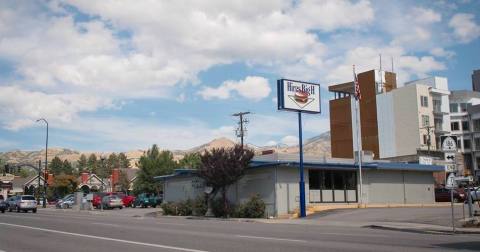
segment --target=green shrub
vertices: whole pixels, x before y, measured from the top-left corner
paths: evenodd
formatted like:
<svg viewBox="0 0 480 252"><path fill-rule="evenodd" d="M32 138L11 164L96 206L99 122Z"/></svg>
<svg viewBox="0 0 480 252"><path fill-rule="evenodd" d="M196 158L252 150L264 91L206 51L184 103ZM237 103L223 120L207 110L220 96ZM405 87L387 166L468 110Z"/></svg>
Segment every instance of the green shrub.
<svg viewBox="0 0 480 252"><path fill-rule="evenodd" d="M235 207L227 200L227 207L225 210L223 199L221 198L216 198L212 200L212 211L215 217L223 217L227 218L233 215L235 211Z"/></svg>
<svg viewBox="0 0 480 252"><path fill-rule="evenodd" d="M253 196L245 203L239 205L236 210L234 215L235 217L244 218L261 218L265 217L265 210L266 206L264 201L262 200L258 194Z"/></svg>
<svg viewBox="0 0 480 252"><path fill-rule="evenodd" d="M172 202L166 202L161 204L161 207L163 211L163 215L176 215L177 213L177 207L176 203Z"/></svg>
<svg viewBox="0 0 480 252"><path fill-rule="evenodd" d="M184 216L188 216L192 215L193 204L192 200L188 199L185 201L181 201L177 203L177 215Z"/></svg>
<svg viewBox="0 0 480 252"><path fill-rule="evenodd" d="M193 202L192 210L192 214L196 216L204 216L206 213L208 209L208 205L206 203L206 199L203 195L199 195Z"/></svg>

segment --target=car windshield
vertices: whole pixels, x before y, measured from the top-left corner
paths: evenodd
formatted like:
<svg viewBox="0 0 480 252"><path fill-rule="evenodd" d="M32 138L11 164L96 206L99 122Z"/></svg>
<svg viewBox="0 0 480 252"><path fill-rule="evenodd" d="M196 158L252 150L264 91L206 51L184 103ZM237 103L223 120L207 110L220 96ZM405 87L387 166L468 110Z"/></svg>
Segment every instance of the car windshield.
<svg viewBox="0 0 480 252"><path fill-rule="evenodd" d="M22 200L34 200L36 199L32 196L22 196Z"/></svg>

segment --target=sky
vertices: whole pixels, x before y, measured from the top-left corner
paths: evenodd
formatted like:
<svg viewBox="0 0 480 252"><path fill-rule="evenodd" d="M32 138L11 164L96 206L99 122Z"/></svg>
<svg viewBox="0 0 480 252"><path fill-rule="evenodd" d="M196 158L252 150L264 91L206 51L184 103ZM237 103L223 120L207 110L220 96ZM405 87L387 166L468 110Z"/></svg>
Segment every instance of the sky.
<svg viewBox="0 0 480 252"><path fill-rule="evenodd" d="M304 138L310 138L329 130L328 100L333 97L326 88L332 84L352 81L352 64L360 72L378 68L380 53L388 71L392 60L400 87L406 81L433 76L448 77L450 90L471 90L471 71L480 68L480 1L373 1L324 0L320 1L250 0L169 1L125 0L80 1L76 0L27 1L3 0L0 4L0 151L43 149L45 141L45 123L35 121L44 117L49 123L49 146L88 151L124 151L149 148L154 143L165 149L187 149L220 137L236 140L235 131L238 118L232 116L235 112L250 111L245 142L256 146L298 144L298 126L296 113L277 110L276 79L285 78L321 84L321 114L304 114L303 119Z"/></svg>

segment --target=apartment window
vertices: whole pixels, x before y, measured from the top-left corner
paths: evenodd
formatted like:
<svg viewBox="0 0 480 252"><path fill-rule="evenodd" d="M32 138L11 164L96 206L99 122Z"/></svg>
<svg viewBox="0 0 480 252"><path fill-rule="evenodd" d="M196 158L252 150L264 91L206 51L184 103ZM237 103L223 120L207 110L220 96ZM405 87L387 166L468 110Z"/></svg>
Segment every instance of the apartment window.
<svg viewBox="0 0 480 252"><path fill-rule="evenodd" d="M469 131L469 122L467 121L462 121L462 131Z"/></svg>
<svg viewBox="0 0 480 252"><path fill-rule="evenodd" d="M429 116L427 115L422 115L422 126L425 127L426 127L430 125Z"/></svg>
<svg viewBox="0 0 480 252"><path fill-rule="evenodd" d="M450 106L450 112L453 113L457 113L458 111L458 104L456 103L451 103Z"/></svg>
<svg viewBox="0 0 480 252"><path fill-rule="evenodd" d="M459 129L459 122L451 122L451 130L454 131L458 131Z"/></svg>
<svg viewBox="0 0 480 252"><path fill-rule="evenodd" d="M475 150L480 150L480 138L475 138L474 141L475 146Z"/></svg>
<svg viewBox="0 0 480 252"><path fill-rule="evenodd" d="M433 102L433 108L434 112L441 112L441 100L438 100L434 99Z"/></svg>
<svg viewBox="0 0 480 252"><path fill-rule="evenodd" d="M476 158L477 164L477 169L480 169L480 157L478 157Z"/></svg>
<svg viewBox="0 0 480 252"><path fill-rule="evenodd" d="M442 126L443 122L442 119L434 119L434 124L435 130L440 131L442 130Z"/></svg>
<svg viewBox="0 0 480 252"><path fill-rule="evenodd" d="M472 106L471 105L470 103L460 103L460 108L461 112L467 112L468 107Z"/></svg>
<svg viewBox="0 0 480 252"><path fill-rule="evenodd" d="M474 131L480 131L480 119L476 119L474 121L473 119L474 126L473 124Z"/></svg>
<svg viewBox="0 0 480 252"><path fill-rule="evenodd" d="M423 144L425 145L429 145L428 140L428 135L424 134L423 137Z"/></svg>
<svg viewBox="0 0 480 252"><path fill-rule="evenodd" d="M426 96L420 96L421 104L422 107L428 107L428 97Z"/></svg>
<svg viewBox="0 0 480 252"><path fill-rule="evenodd" d="M468 139L464 139L463 144L464 144L463 147L465 149L470 149L471 147L471 141Z"/></svg>
<svg viewBox="0 0 480 252"><path fill-rule="evenodd" d="M457 149L461 149L461 143L462 143L461 139L457 139Z"/></svg>

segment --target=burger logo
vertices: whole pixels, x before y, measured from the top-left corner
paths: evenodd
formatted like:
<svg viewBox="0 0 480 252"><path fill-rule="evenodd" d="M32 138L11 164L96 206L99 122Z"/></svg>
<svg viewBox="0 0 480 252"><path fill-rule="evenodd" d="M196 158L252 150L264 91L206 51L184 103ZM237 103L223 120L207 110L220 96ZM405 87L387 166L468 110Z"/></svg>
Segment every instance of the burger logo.
<svg viewBox="0 0 480 252"><path fill-rule="evenodd" d="M314 85L287 82L287 91L292 94L287 95L299 108L303 108L315 100L315 90Z"/></svg>

